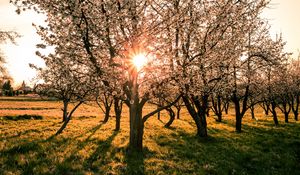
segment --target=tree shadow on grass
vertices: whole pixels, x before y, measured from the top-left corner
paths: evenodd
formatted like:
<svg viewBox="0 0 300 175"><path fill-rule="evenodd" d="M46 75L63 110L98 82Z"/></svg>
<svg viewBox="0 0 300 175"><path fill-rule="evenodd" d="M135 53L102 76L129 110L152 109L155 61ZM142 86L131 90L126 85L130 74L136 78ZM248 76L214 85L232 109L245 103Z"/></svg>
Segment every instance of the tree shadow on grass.
<svg viewBox="0 0 300 175"><path fill-rule="evenodd" d="M130 154L127 152L125 153L126 169L122 174L131 175L141 175L145 174L145 171L144 158L149 152L149 151L146 147L145 149L144 147L143 152L131 152Z"/></svg>
<svg viewBox="0 0 300 175"><path fill-rule="evenodd" d="M89 157L84 160L82 164L84 168L84 169L91 170L95 173L105 173L105 169L104 172L101 168L102 166L110 163L112 157L114 157L114 151L110 151L116 149L112 144L113 139L115 138L118 133L118 131L114 131L111 136L104 140L99 140L95 142L97 146L97 148L91 153ZM81 145L80 143L80 147L87 144L87 142L94 141L90 139L91 134Z"/></svg>
<svg viewBox="0 0 300 175"><path fill-rule="evenodd" d="M106 153L111 146L111 142L118 132L114 132L110 137L105 140L91 139L95 132L101 128L102 124L100 124L87 131L80 135L75 137L71 137L51 136L47 139L33 140L29 138L23 138L9 148L5 149L5 148L0 151L0 160L2 161L0 164L0 174L18 173L23 174L84 174L84 171L99 172L97 169L93 170L91 166L84 167L84 164L79 165L84 159L81 154L76 154L89 144L91 145L96 144L97 146L96 150L90 157L85 160L86 164L103 161L109 157ZM32 131L25 132L22 134L27 134ZM98 168L104 166L99 164ZM85 140L81 141L84 136ZM104 157L99 156L104 154Z"/></svg>
<svg viewBox="0 0 300 175"><path fill-rule="evenodd" d="M25 143L17 145L11 148L6 150L2 150L0 153L0 156L3 161L2 167L0 169L0 174L6 174L5 170L18 170L22 172L21 174L34 174L34 168L38 166L41 166L46 165L51 163L51 160L46 158L48 150L44 146L43 148L42 144L48 141L46 140L39 140L35 141L26 141ZM29 159L28 160L29 157L33 157Z"/></svg>
<svg viewBox="0 0 300 175"><path fill-rule="evenodd" d="M282 142L281 138L290 135L287 133L282 133L278 131L275 133L264 128L252 128L252 126L244 126L245 132L240 134L233 132L216 129L209 129L210 136L207 138L199 138L192 134L188 134L183 130L177 130L179 135L158 136L154 141L162 148L168 150L173 150L168 154L162 154L159 160L169 160L164 163L166 167L160 167L165 174L300 174L300 166L297 160L299 161L300 155L300 142L296 140L299 139L299 135L293 138L291 137ZM280 134L282 135L277 139L273 134ZM177 162L176 167L171 165L176 162Z"/></svg>

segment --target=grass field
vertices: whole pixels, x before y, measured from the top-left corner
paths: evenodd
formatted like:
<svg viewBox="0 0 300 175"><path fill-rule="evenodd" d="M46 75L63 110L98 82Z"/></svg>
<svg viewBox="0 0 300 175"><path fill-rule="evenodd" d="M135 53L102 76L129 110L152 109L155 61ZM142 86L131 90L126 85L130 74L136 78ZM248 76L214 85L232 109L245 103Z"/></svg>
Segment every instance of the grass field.
<svg viewBox="0 0 300 175"><path fill-rule="evenodd" d="M128 108L124 109L121 122L121 131L114 132L115 118L111 118L108 123L102 124L103 115L98 108L91 104L81 106L63 133L56 137L51 137L61 125L61 103L53 101L25 100L1 100L0 102L0 149L0 174L112 174L232 174L287 174L292 175L300 174L300 123L292 120L287 124L283 123L283 116L279 116L281 124L277 127L273 126L272 118L264 116L261 110L257 109L257 120L252 120L248 113L243 120L243 132L239 134L235 132L234 119L232 109L229 115L225 115L223 123L216 123L213 116L208 117L208 130L209 138L201 139L195 137L196 131L194 123L184 109L180 119L175 120L171 128L163 128L168 118L164 112L161 121L154 117L148 120L145 127L143 155L135 155L128 157L125 150L129 140ZM2 116L16 116L25 114L34 115L41 115L42 119L30 119L10 120ZM146 106L144 113L151 110L152 106Z"/></svg>

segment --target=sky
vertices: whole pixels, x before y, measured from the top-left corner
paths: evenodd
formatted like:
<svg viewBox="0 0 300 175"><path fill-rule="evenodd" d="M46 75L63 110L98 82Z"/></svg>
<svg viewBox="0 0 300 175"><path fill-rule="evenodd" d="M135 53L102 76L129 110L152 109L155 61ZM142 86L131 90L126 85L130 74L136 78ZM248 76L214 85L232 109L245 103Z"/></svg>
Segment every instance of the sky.
<svg viewBox="0 0 300 175"><path fill-rule="evenodd" d="M0 30L10 30L18 32L22 37L17 40L17 45L6 43L0 45L0 48L6 59L8 71L14 80L14 85L17 86L22 83L23 80L29 84L37 73L29 67L29 63L33 63L39 66L43 66L43 60L34 55L36 50L35 45L41 42L35 31L34 27L32 27L32 23L39 24L43 24L45 19L46 18L33 12L26 11L18 15L15 12L15 7L9 3L9 0L0 0ZM298 56L298 49L300 49L300 0L271 0L270 7L263 12L262 16L267 19L271 25L270 33L275 38L276 34L282 33L283 38L287 43L285 50L294 53L294 57Z"/></svg>

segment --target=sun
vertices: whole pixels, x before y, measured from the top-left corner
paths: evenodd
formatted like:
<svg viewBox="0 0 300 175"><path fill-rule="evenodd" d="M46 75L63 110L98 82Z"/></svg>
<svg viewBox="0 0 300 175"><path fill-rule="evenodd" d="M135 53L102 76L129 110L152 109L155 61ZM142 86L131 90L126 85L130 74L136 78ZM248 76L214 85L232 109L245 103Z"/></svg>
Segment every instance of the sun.
<svg viewBox="0 0 300 175"><path fill-rule="evenodd" d="M143 66L147 63L147 58L143 53L139 53L141 54L138 54L134 56L133 55L132 62L137 69L137 70L141 70Z"/></svg>

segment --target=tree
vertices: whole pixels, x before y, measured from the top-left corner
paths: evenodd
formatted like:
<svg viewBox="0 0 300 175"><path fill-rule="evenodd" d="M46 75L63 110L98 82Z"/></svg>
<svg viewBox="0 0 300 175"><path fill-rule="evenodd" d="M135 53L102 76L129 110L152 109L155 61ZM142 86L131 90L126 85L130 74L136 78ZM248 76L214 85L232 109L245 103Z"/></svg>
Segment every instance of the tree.
<svg viewBox="0 0 300 175"><path fill-rule="evenodd" d="M11 85L10 80L6 80L8 81L5 81L2 87L3 90L6 91L11 91L12 90L12 86Z"/></svg>
<svg viewBox="0 0 300 175"><path fill-rule="evenodd" d="M64 58L73 58L70 62L85 65L90 68L90 74L100 78L99 84L109 88L116 82L117 88L122 87L122 92L121 97L125 97L125 103L129 108L130 112L130 136L129 149L133 151L142 151L142 143L144 124L149 117L169 106L160 108L142 117L142 110L145 104L151 97L151 93L153 84L160 84L161 81L168 78L167 68L164 64L169 57L162 58L155 60L157 56L153 51L161 46L152 38L156 36L158 27L152 27L161 25L160 21L151 16L155 13L148 2L144 0L124 1L65 1L47 2L38 0L24 1L17 1L13 2L18 6L24 6L31 7L36 5L40 6L38 10L47 13L48 21L47 27L37 26L38 32L46 43L39 46L44 47L46 45L55 46L57 54L64 55ZM148 61L148 65L139 70L132 62L133 57L140 54L148 55L154 59Z"/></svg>
<svg viewBox="0 0 300 175"><path fill-rule="evenodd" d="M291 86L290 86L292 98L291 100L291 104L292 110L294 114L294 118L297 122L298 120L299 111L300 99L300 64L299 60L300 56L300 53L297 60L292 60L290 65L289 67L289 71L291 75Z"/></svg>
<svg viewBox="0 0 300 175"><path fill-rule="evenodd" d="M267 68L269 64L270 65L275 65L279 66L286 55L283 51L284 43L281 37L277 38L275 41L270 38L268 28L268 24L258 18L253 19L251 17L252 21L246 34L245 40L247 41L240 51L240 57L236 57L234 61L233 70L232 82L233 86L232 96L232 100L235 106L236 118L236 131L241 132L242 123L242 119L247 110L260 101L249 101L255 98L249 99L260 93L257 92L258 88L256 88L259 83L256 79L257 75L259 75L262 70Z"/></svg>
<svg viewBox="0 0 300 175"><path fill-rule="evenodd" d="M62 112L63 110L62 121L63 123L61 127L56 133L56 135L60 134L65 128L71 119L73 114L78 108L82 104L87 100L91 98L89 97L96 92L94 90L95 88L94 83L95 79L91 79L94 77L85 75L87 68L83 66L81 68L77 65L72 65L70 58L60 55L56 55L50 54L48 57L42 56L46 62L46 68L38 68L34 65L30 65L34 68L37 69L39 74L39 78L44 81L44 84L40 84L35 87L35 90L38 94L50 97L54 97L59 100L63 101L63 105ZM74 103L74 106L70 109L70 103ZM41 56L39 52L37 52L37 55Z"/></svg>
<svg viewBox="0 0 300 175"><path fill-rule="evenodd" d="M162 110L168 109L178 101L181 97L197 127L197 135L201 137L207 137L206 115L208 108L209 95L221 87L226 74L218 70L223 65L231 64L233 59L238 59L247 42L245 34L252 22L250 18L256 19L261 11L268 3L264 0L234 1L230 0L220 1L196 1L164 0L100 1L93 0L89 1L64 1L20 0L13 0L17 7L40 7L36 10L47 14L47 26L37 26L38 33L45 43L38 46L43 47L47 45L55 46L56 54L62 58L71 58L67 60L75 66L84 66L89 76L99 79L95 84L101 93L108 89L115 94L114 99L122 100L129 107L130 131L129 151L141 151L143 146L144 125L150 117ZM154 98L157 90L169 86L175 86L178 96L174 97L170 102L145 115L142 114L144 105L150 100ZM146 59L147 64L142 65L134 61L137 59ZM72 67L67 70L72 72Z"/></svg>
<svg viewBox="0 0 300 175"><path fill-rule="evenodd" d="M21 36L17 33L12 31L4 31L0 30L0 44L1 44L7 41L8 40L14 44L16 43L15 40L17 38ZM10 76L9 76L5 66L4 67L5 61L5 59L0 49L0 83L6 79L10 79Z"/></svg>
<svg viewBox="0 0 300 175"><path fill-rule="evenodd" d="M113 97L110 93L109 91L106 91L101 94L98 93L96 97L96 100L97 104L101 110L105 115L104 118L103 123L105 123L109 120L111 108L114 102ZM103 104L104 108L102 106Z"/></svg>
<svg viewBox="0 0 300 175"><path fill-rule="evenodd" d="M207 137L207 126L206 119L207 111L209 107L208 103L210 94L221 89L221 85L224 81L227 73L218 71L225 65L230 65L230 70L234 65L234 60L238 59L243 51L247 41L248 35L246 35L247 31L251 28L252 23L259 18L259 13L265 8L268 3L267 1L249 1L245 2L237 1L183 1L175 0L169 3L165 2L161 4L157 5L156 9L168 9L161 13L163 19L174 19L168 28L165 40L166 45L164 48L168 49L173 59L172 63L175 81L183 93L183 100L189 112L196 124L197 128L197 135L203 137Z"/></svg>

